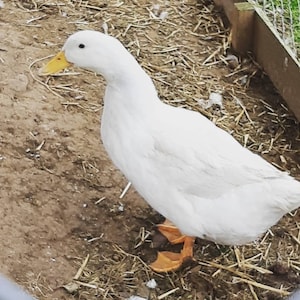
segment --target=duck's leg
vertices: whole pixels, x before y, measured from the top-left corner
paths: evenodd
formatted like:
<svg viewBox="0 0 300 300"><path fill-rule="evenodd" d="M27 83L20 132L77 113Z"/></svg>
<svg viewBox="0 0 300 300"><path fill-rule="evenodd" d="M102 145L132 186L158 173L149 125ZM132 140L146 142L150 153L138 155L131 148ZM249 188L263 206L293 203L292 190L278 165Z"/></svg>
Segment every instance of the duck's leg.
<svg viewBox="0 0 300 300"><path fill-rule="evenodd" d="M171 244L179 244L184 242L184 237L185 237L173 223L166 219L163 224L158 224L157 227L159 232L166 237Z"/></svg>
<svg viewBox="0 0 300 300"><path fill-rule="evenodd" d="M195 238L182 235L178 229L169 221L166 221L162 224L158 225L158 230L168 239L170 243L175 244L184 243L183 248L180 253L169 252L169 251L158 252L157 258L150 266L154 271L159 272L165 272L174 271L180 268L184 261L188 260L193 258L193 247Z"/></svg>

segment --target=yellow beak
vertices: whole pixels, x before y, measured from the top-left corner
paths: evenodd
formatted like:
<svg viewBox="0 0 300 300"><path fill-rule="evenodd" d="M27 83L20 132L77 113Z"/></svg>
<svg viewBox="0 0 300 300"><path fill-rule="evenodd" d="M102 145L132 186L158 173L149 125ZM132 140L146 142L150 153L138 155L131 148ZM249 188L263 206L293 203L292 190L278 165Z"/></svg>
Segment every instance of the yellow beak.
<svg viewBox="0 0 300 300"><path fill-rule="evenodd" d="M61 51L42 68L42 75L50 75L58 72L65 69L66 68L72 64L68 62L63 51Z"/></svg>

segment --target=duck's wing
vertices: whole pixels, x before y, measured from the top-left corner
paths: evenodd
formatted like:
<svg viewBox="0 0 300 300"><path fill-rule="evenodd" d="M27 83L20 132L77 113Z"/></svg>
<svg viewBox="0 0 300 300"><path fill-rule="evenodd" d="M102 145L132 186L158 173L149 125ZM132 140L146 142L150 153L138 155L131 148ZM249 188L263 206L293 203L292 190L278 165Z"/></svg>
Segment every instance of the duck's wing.
<svg viewBox="0 0 300 300"><path fill-rule="evenodd" d="M179 187L185 192L189 194L201 195L202 197L213 198L225 193L235 187L246 185L268 179L279 178L287 175L274 167L258 155L253 153L239 144L231 135L216 126L200 114L189 111L171 108L161 121L157 122L157 126L155 134L153 134L154 144L154 148L149 158L153 167L153 172L159 176L170 185Z"/></svg>

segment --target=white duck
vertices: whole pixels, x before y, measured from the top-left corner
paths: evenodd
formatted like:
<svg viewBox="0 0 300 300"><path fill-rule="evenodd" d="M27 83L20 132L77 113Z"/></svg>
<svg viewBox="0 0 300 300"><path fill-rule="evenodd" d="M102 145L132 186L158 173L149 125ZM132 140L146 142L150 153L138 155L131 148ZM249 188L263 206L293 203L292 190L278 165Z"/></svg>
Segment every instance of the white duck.
<svg viewBox="0 0 300 300"><path fill-rule="evenodd" d="M259 156L242 147L231 135L216 126L200 113L170 106L160 101L152 81L135 59L117 39L99 32L86 30L71 35L64 44L62 51L43 68L43 74L52 74L72 64L102 74L107 82L101 128L102 141L110 157L144 199L155 209L173 223L167 222L159 226L160 231L173 243L184 243L182 253L159 252L158 259L150 266L157 271L168 271L178 269L185 259L192 257L194 237L204 238L222 244L235 245L244 244L256 239L288 212L300 207L300 183L285 173L278 170ZM172 223L179 227L179 232Z"/></svg>

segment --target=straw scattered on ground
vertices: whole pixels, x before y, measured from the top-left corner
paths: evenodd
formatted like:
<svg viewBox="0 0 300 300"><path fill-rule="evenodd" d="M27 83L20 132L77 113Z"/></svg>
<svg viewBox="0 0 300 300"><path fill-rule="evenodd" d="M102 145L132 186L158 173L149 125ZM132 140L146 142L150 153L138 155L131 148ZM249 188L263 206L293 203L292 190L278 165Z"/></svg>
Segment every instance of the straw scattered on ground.
<svg viewBox="0 0 300 300"><path fill-rule="evenodd" d="M43 21L60 16L65 16L65 23L56 46L50 45L49 53L55 53L69 34L80 29L94 29L104 31L120 39L154 80L161 99L169 104L199 111L219 126L232 134L242 145L259 154L280 169L289 172L300 180L299 161L299 125L264 73L251 57L242 58L230 51L230 33L226 19L210 1L135 1L65 1L28 0L24 1L13 1L18 8L31 13L32 17L26 26L44 27ZM100 239L91 240L87 256L72 258L79 270L65 287L66 291L75 295L75 299L125 299L132 295L138 295L147 299L282 299L300 283L300 220L297 212L286 216L257 242L239 247L220 246L198 239L195 249L196 261L177 272L164 275L155 274L146 265L155 257L155 250L151 248L151 228L146 227L160 219L149 208L149 218L134 240L129 241L127 246L105 243ZM45 79L38 76L38 69L42 63L37 57L30 66L31 75L61 100L62 107L98 113L102 106L99 98L98 85L103 83L102 78L88 72L73 70L61 75ZM85 179L96 185L97 165L86 163L83 167ZM223 99L222 106L214 105L206 109L199 105L207 100L212 92L221 94ZM153 289L146 287L146 282L154 278L158 286ZM77 77L85 77L88 84L84 87L78 86ZM59 37L52 32L51 41ZM86 87L90 89L86 100Z"/></svg>

